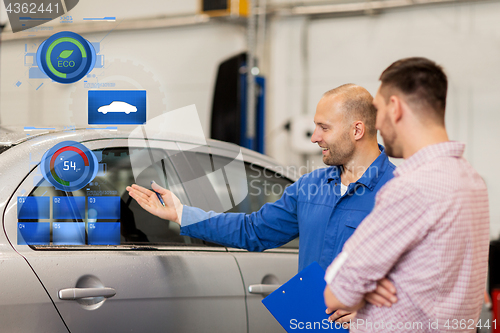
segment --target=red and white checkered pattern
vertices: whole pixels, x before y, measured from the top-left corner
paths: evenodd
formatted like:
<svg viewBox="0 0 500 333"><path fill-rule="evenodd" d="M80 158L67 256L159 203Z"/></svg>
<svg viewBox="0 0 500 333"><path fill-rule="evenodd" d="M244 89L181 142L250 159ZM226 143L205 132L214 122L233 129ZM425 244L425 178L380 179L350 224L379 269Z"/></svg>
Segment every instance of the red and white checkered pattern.
<svg viewBox="0 0 500 333"><path fill-rule="evenodd" d="M449 330L456 332L474 332L482 305L487 273L489 240L489 212L487 190L484 182L478 174L462 156L466 145L456 142L446 142L425 147L409 158L394 171L395 177L378 192L374 209L344 246L342 254L327 268L326 281L337 299L347 306L358 304L368 292L374 291L378 280L388 277L396 287L398 300L392 307L378 307L368 304L359 311L351 326L351 332L440 332ZM344 261L335 273L334 265L339 259Z"/></svg>

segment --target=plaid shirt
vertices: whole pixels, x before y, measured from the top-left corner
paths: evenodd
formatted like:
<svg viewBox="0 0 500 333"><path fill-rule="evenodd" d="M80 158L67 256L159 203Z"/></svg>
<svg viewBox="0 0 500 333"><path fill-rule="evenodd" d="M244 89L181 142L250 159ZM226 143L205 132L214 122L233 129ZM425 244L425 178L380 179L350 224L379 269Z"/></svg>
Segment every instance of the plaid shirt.
<svg viewBox="0 0 500 333"><path fill-rule="evenodd" d="M348 306L358 304L366 294L375 290L377 281L385 277L390 278L397 290L398 301L390 307L378 307L368 304L359 310L351 325L351 332L439 332L449 330L460 332L473 332L482 306L487 274L489 238L489 206L486 186L478 174L462 156L466 145L456 142L446 142L425 147L403 162L394 172L395 178L387 183L377 194L374 210L361 224L351 238L346 242L342 252L328 268L325 278L331 290L340 302Z"/></svg>

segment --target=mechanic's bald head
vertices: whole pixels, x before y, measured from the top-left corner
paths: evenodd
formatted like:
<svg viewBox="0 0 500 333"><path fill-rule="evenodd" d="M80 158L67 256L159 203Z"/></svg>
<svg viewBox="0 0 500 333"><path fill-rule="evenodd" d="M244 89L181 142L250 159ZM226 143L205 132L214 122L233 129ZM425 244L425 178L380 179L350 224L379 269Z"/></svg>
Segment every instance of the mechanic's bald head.
<svg viewBox="0 0 500 333"><path fill-rule="evenodd" d="M373 96L364 88L354 84L345 84L334 89L327 91L322 98L335 99L334 103L338 105L346 117L346 125L350 124L354 121L362 121L365 126L366 134L370 137L376 137L377 131L375 127L376 117L376 110L373 104Z"/></svg>

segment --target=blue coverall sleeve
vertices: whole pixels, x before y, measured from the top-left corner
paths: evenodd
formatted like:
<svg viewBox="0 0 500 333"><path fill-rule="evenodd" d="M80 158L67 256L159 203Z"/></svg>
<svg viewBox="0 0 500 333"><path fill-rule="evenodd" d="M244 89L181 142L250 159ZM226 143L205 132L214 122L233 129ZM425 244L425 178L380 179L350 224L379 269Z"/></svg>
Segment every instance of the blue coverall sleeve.
<svg viewBox="0 0 500 333"><path fill-rule="evenodd" d="M299 233L299 229L297 217L297 201L299 184L300 180L286 188L281 198L273 203L267 203L258 211L251 214L237 213L224 213L206 212L198 208L184 206L182 217L181 234L231 247L246 249L250 251L262 251L266 249L278 247L296 238Z"/></svg>

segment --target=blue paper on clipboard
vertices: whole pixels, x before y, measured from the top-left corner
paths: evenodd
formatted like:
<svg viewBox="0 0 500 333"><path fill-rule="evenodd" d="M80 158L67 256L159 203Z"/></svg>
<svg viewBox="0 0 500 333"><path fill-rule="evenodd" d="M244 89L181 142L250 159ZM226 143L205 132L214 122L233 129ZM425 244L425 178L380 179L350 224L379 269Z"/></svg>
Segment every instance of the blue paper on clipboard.
<svg viewBox="0 0 500 333"><path fill-rule="evenodd" d="M261 301L287 332L294 332L303 330L309 332L322 332L327 331L346 332L350 330L341 328L340 324L330 323L328 320L329 316L325 312L326 308L323 295L326 284L324 279L325 271L321 268L317 262L313 262L283 285Z"/></svg>

